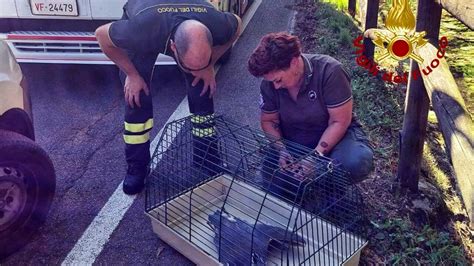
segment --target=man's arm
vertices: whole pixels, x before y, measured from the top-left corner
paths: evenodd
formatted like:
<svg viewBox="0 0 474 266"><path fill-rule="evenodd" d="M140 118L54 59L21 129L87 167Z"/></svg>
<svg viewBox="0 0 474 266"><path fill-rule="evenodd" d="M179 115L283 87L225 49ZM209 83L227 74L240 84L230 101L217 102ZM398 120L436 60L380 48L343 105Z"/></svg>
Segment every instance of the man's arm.
<svg viewBox="0 0 474 266"><path fill-rule="evenodd" d="M317 152L320 154L327 155L334 147L343 137L347 130L351 122L352 118L352 111L353 103L352 99L347 102L341 106L334 108L328 108L329 116L328 126L324 132L315 150Z"/></svg>
<svg viewBox="0 0 474 266"><path fill-rule="evenodd" d="M107 57L111 59L127 76L124 87L125 99L132 108L134 107L134 102L137 106L141 107L139 96L141 90L144 90L147 95L149 94L148 88L145 82L142 78L124 50L120 48L115 46L110 37L109 32L110 27L112 23L108 23L97 28L95 32L96 37L101 49Z"/></svg>
<svg viewBox="0 0 474 266"><path fill-rule="evenodd" d="M95 34L96 37L101 49L104 53L109 58L128 76L139 75L139 74L133 64L128 57L128 56L124 50L115 46L111 40L109 34L109 30L112 23L107 24L103 25L96 29Z"/></svg>

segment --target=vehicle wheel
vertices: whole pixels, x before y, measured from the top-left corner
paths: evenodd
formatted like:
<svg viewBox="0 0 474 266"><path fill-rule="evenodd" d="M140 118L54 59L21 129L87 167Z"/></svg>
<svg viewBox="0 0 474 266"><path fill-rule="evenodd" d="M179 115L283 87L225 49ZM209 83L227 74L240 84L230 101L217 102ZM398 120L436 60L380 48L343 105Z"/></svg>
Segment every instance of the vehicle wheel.
<svg viewBox="0 0 474 266"><path fill-rule="evenodd" d="M18 108L12 108L4 113L3 115L0 115L0 130L10 131L11 132L15 132L27 137L34 141L35 140L33 124L31 119L28 113L22 109Z"/></svg>
<svg viewBox="0 0 474 266"><path fill-rule="evenodd" d="M55 174L52 162L44 150L39 147L35 142L19 134L10 131L0 130L0 248L0 259L6 257L26 244L31 236L45 220L54 196L56 183L55 178Z"/></svg>

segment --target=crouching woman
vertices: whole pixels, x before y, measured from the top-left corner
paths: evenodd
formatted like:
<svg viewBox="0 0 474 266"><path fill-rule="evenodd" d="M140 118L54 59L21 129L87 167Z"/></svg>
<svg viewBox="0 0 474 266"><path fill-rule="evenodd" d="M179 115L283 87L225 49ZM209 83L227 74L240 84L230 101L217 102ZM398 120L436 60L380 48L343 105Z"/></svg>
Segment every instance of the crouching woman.
<svg viewBox="0 0 474 266"><path fill-rule="evenodd" d="M248 70L254 77L264 77L260 87L261 97L261 126L266 135L276 139L271 152L267 152L264 165L267 173L272 173L272 166L285 168L285 164L290 162L294 156L282 139L303 145L314 150L315 154L331 158L349 172L350 182L356 183L365 179L373 168L373 153L366 136L357 120L353 114L353 101L350 80L341 63L329 56L318 54L302 54L300 41L298 37L285 33L271 33L264 36L248 60Z"/></svg>

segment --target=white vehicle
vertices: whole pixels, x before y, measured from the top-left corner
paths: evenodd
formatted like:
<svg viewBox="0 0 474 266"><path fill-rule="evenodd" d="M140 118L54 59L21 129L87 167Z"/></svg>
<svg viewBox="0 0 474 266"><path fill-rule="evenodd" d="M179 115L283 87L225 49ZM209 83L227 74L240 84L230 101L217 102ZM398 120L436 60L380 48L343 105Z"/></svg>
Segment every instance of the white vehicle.
<svg viewBox="0 0 474 266"><path fill-rule="evenodd" d="M0 260L4 258L27 244L30 238L44 222L51 206L55 192L56 182L56 177L53 165L47 153L34 141L35 137L32 119L31 106L25 79L19 66L7 45L0 39Z"/></svg>
<svg viewBox="0 0 474 266"><path fill-rule="evenodd" d="M0 39L5 40L14 54L19 63L58 63L81 64L113 64L101 51L94 35L95 29L99 26L122 17L122 8L126 0L0 0ZM232 12L241 17L249 5L249 0L208 0L221 10ZM171 57L160 55L157 61L157 65L170 65L175 63Z"/></svg>

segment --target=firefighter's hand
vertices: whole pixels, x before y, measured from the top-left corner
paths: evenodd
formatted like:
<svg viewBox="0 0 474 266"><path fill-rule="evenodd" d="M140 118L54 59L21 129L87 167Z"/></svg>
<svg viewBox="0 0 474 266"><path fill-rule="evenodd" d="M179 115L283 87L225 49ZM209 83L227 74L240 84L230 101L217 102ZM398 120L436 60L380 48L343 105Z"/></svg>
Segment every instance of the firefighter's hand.
<svg viewBox="0 0 474 266"><path fill-rule="evenodd" d="M136 106L141 107L140 98L140 93L143 89L146 95L149 95L149 89L146 83L140 75L127 75L124 88L125 100L127 102L129 106L133 108Z"/></svg>
<svg viewBox="0 0 474 266"><path fill-rule="evenodd" d="M214 65L212 64L208 67L200 71L193 71L191 72L195 78L194 79L192 83L192 86L196 86L199 82L201 79L204 83L203 88L200 94L200 96L202 96L206 94L208 90L210 90L209 94L209 98L213 97L216 91L216 87L215 74Z"/></svg>

